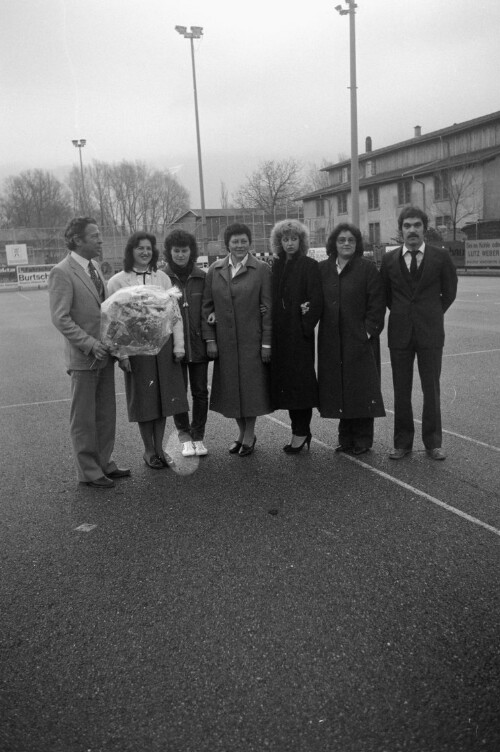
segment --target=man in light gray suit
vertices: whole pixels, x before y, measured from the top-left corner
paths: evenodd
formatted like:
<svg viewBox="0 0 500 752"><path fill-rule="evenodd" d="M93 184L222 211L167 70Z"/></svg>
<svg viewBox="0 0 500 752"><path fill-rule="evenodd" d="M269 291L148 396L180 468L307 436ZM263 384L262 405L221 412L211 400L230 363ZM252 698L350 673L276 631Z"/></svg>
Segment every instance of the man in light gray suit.
<svg viewBox="0 0 500 752"><path fill-rule="evenodd" d="M67 371L71 378L70 430L79 481L95 488L109 488L114 486L114 478L130 476L130 470L119 468L111 459L115 438L116 416L114 373L114 362L105 346L100 340L100 306L106 295L106 283L98 266L91 261L101 255L102 239L95 220L89 217L80 217L72 219L65 231L65 239L69 254L51 270L48 283L52 322L65 338L65 358Z"/></svg>

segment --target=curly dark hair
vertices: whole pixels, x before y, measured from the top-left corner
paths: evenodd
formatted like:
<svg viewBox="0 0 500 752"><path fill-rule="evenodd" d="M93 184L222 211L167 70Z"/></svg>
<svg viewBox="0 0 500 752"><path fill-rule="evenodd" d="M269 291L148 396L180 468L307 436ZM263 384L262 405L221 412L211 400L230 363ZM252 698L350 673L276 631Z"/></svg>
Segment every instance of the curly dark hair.
<svg viewBox="0 0 500 752"><path fill-rule="evenodd" d="M224 236L224 243L227 250L229 250L229 241L233 235L247 235L250 245L252 242L252 234L250 228L246 224L240 223L234 223L225 227Z"/></svg>
<svg viewBox="0 0 500 752"><path fill-rule="evenodd" d="M74 240L75 236L83 240L86 228L86 227L91 224L97 225L96 220L91 217L76 217L71 220L67 226L64 232L65 243L67 248L72 251L76 250L77 246Z"/></svg>
<svg viewBox="0 0 500 752"><path fill-rule="evenodd" d="M128 272L132 271L134 263L133 252L138 246L141 240L147 239L151 244L153 254L149 266L152 271L156 271L159 256L159 252L156 246L156 237L153 235L144 231L137 231L128 238L124 253L123 264L124 271Z"/></svg>
<svg viewBox="0 0 500 752"><path fill-rule="evenodd" d="M355 238L356 242L354 256L363 256L364 250L362 236L360 230L355 225L345 222L337 225L327 239L326 248L326 253L334 259L337 259L337 240L341 232L350 231Z"/></svg>
<svg viewBox="0 0 500 752"><path fill-rule="evenodd" d="M188 232L183 230L174 230L167 235L164 242L164 256L168 263L172 264L172 257L171 252L173 247L178 247L182 248L186 246L190 248L190 257L189 262L192 263L198 258L198 248L195 236Z"/></svg>
<svg viewBox="0 0 500 752"><path fill-rule="evenodd" d="M402 230L402 226L405 219L417 217L422 221L424 227L424 231L427 231L429 219L426 213L418 207L408 206L403 209L399 215L398 220L398 226L400 233Z"/></svg>

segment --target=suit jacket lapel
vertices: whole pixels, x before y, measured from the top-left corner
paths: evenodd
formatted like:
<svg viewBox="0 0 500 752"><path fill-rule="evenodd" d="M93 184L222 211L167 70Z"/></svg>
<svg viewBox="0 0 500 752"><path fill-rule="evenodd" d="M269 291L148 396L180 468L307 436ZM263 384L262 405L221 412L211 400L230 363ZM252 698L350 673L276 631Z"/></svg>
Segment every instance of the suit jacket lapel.
<svg viewBox="0 0 500 752"><path fill-rule="evenodd" d="M396 267L397 273L401 284L405 286L410 290L410 287L408 281L403 274L401 265L406 263L404 258L403 251L404 246L401 246L396 252L394 256L394 260Z"/></svg>
<svg viewBox="0 0 500 752"><path fill-rule="evenodd" d="M86 286L95 297L100 306L101 302L97 290L92 280L88 274L84 270L82 266L78 263L70 256L68 256L70 266L73 272ZM105 294L106 296L106 286L103 280Z"/></svg>
<svg viewBox="0 0 500 752"><path fill-rule="evenodd" d="M426 245L424 254L422 274L418 282L418 287L427 277L430 274L434 264L434 255L432 247Z"/></svg>

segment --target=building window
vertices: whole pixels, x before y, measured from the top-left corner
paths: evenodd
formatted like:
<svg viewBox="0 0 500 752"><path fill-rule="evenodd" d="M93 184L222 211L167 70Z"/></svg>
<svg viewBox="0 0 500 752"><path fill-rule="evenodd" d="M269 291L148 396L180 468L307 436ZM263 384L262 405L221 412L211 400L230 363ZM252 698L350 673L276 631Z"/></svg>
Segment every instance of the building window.
<svg viewBox="0 0 500 752"><path fill-rule="evenodd" d="M324 215L324 201L323 199L319 199L317 200L316 201L316 217L323 217Z"/></svg>
<svg viewBox="0 0 500 752"><path fill-rule="evenodd" d="M348 166L341 168L341 183L345 183L349 182L350 178L350 168Z"/></svg>
<svg viewBox="0 0 500 752"><path fill-rule="evenodd" d="M443 171L444 172L439 173L434 176L434 197L436 201L449 199L450 195L449 186L449 176L447 172Z"/></svg>
<svg viewBox="0 0 500 752"><path fill-rule="evenodd" d="M338 195L338 212L339 214L343 214L347 213L347 193L342 193Z"/></svg>
<svg viewBox="0 0 500 752"><path fill-rule="evenodd" d="M371 210L379 209L379 191L378 187L373 187L368 189L368 209Z"/></svg>
<svg viewBox="0 0 500 752"><path fill-rule="evenodd" d="M370 177L376 175L376 162L373 160L368 160L365 165L365 177Z"/></svg>
<svg viewBox="0 0 500 752"><path fill-rule="evenodd" d="M411 203L411 181L399 181L398 184L398 205L403 205Z"/></svg>
<svg viewBox="0 0 500 752"><path fill-rule="evenodd" d="M369 223L369 242L376 245L380 244L380 223Z"/></svg>
<svg viewBox="0 0 500 752"><path fill-rule="evenodd" d="M319 228L317 229L315 234L316 238L316 244L320 246L324 246L326 243L326 230L323 226L323 228Z"/></svg>
<svg viewBox="0 0 500 752"><path fill-rule="evenodd" d="M452 225L452 219L450 215L446 215L442 216L437 216L435 220L435 224L437 229L444 227L448 228L449 230Z"/></svg>

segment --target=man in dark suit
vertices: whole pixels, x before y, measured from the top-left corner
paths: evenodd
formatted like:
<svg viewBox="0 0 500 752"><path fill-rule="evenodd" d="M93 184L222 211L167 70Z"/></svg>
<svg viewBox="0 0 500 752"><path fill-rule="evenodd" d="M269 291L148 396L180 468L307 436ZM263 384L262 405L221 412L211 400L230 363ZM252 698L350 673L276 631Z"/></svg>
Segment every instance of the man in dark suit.
<svg viewBox="0 0 500 752"><path fill-rule="evenodd" d="M403 238L403 246L384 255L381 267L381 275L385 285L387 306L390 310L388 325L388 343L390 351L394 391L394 447L388 457L399 460L412 451L414 435L414 425L411 399L415 355L417 360L423 395L422 438L428 456L435 460L443 460L447 457L442 448L442 433L440 403L440 379L444 338L444 314L455 299L457 288L457 273L448 251L424 244L424 237L428 224L428 216L418 207L406 207L398 217L398 226Z"/></svg>
<svg viewBox="0 0 500 752"><path fill-rule="evenodd" d="M65 358L67 371L71 378L70 430L79 481L96 488L109 488L114 486L114 478L129 476L131 470L118 468L111 458L115 437L116 414L114 374L114 362L100 338L100 306L106 295L106 284L98 265L91 260L100 256L102 245L101 235L94 219L86 216L72 219L65 231L65 239L69 254L51 270L48 283L52 322L65 338Z"/></svg>

